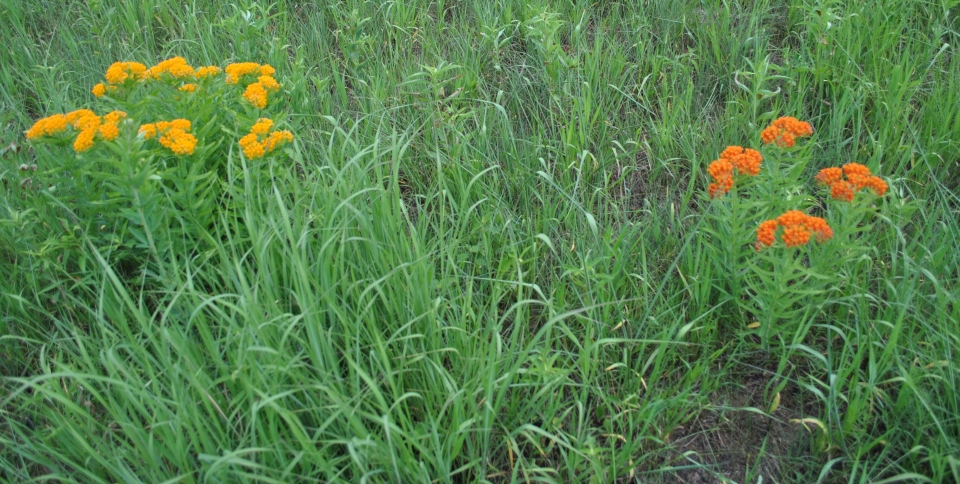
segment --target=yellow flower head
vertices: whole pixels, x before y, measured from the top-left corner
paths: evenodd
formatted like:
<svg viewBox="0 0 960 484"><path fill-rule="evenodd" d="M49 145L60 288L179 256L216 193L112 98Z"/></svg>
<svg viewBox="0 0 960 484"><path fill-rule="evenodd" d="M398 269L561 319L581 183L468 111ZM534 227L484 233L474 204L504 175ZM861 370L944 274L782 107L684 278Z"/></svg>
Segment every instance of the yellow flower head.
<svg viewBox="0 0 960 484"><path fill-rule="evenodd" d="M97 98L101 97L106 94L106 88L104 84L102 83L98 83L93 87L91 91Z"/></svg>
<svg viewBox="0 0 960 484"><path fill-rule="evenodd" d="M281 145L287 142L291 142L293 139L293 134L289 131L286 130L282 131L273 131L264 143L267 152L272 152Z"/></svg>
<svg viewBox="0 0 960 484"><path fill-rule="evenodd" d="M156 123L146 124L142 125L139 130L147 140L160 136L159 141L161 145L169 149L179 156L192 154L197 143L196 137L189 133L191 126L191 121L184 119L176 119L172 121L160 121Z"/></svg>
<svg viewBox="0 0 960 484"><path fill-rule="evenodd" d="M104 123L113 124L118 124L121 120L126 118L128 116L124 111L115 110L105 115L104 115L103 119Z"/></svg>
<svg viewBox="0 0 960 484"><path fill-rule="evenodd" d="M66 114L65 115L66 122L72 126L76 127L81 119L87 117L96 116L94 112L90 110L86 109L79 109Z"/></svg>
<svg viewBox="0 0 960 484"><path fill-rule="evenodd" d="M180 91L194 93L197 87L197 84L193 83L183 84L179 89Z"/></svg>
<svg viewBox="0 0 960 484"><path fill-rule="evenodd" d="M248 86L243 94L243 97L254 106L260 109L265 108L267 103L267 91L261 83L257 82Z"/></svg>
<svg viewBox="0 0 960 484"><path fill-rule="evenodd" d="M226 74L226 82L229 84L237 84L242 76L261 72L261 67L259 64L251 62L245 62L243 63L234 63L227 66L224 71Z"/></svg>
<svg viewBox="0 0 960 484"><path fill-rule="evenodd" d="M176 79L191 78L195 77L196 71L181 57L173 57L173 58L165 60L152 67L146 72L146 76L155 79L160 79L162 75L166 74Z"/></svg>
<svg viewBox="0 0 960 484"><path fill-rule="evenodd" d="M249 159L255 159L261 157L265 154L266 150L263 144L259 142L255 133L251 133L246 135L239 140L239 143L244 154Z"/></svg>
<svg viewBox="0 0 960 484"><path fill-rule="evenodd" d="M251 129L251 133L258 135L266 135L270 129L273 125L273 120L266 118L260 118L253 126Z"/></svg>
<svg viewBox="0 0 960 484"><path fill-rule="evenodd" d="M280 85L273 76L263 75L258 78L258 83L260 83L263 87L269 91L274 92L280 89Z"/></svg>
<svg viewBox="0 0 960 484"><path fill-rule="evenodd" d="M108 83L115 85L123 84L129 80L138 80L143 78L147 69L143 64L135 62L116 62L110 66L106 72L105 77Z"/></svg>
<svg viewBox="0 0 960 484"><path fill-rule="evenodd" d="M259 74L262 76L272 76L276 72L274 68L268 64L264 64L259 67Z"/></svg>
<svg viewBox="0 0 960 484"><path fill-rule="evenodd" d="M37 120L31 128L26 132L26 137L31 140L60 133L66 130L68 125L68 121L66 116L62 114L55 114L48 117Z"/></svg>
<svg viewBox="0 0 960 484"><path fill-rule="evenodd" d="M143 134L144 138L148 140L155 138L157 134L157 129L156 124L152 123L141 125L138 131L138 134Z"/></svg>
<svg viewBox="0 0 960 484"><path fill-rule="evenodd" d="M80 132L75 140L73 146L76 152L83 152L88 150L94 146L94 137L98 130L96 129L87 129Z"/></svg>
<svg viewBox="0 0 960 484"><path fill-rule="evenodd" d="M102 138L108 141L111 141L115 139L119 136L120 132L117 124L113 123L107 123L99 126L99 133Z"/></svg>
<svg viewBox="0 0 960 484"><path fill-rule="evenodd" d="M198 68L196 72L196 78L201 79L208 77L218 74L223 70L216 66L206 66Z"/></svg>

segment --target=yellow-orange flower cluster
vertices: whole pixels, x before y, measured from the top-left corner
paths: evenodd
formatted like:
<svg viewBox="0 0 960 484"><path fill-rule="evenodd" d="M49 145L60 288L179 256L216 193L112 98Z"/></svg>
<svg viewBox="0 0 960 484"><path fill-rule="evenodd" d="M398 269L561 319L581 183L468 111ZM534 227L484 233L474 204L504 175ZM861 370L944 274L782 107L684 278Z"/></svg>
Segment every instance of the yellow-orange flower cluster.
<svg viewBox="0 0 960 484"><path fill-rule="evenodd" d="M26 133L27 138L32 140L47 136L55 135L66 132L68 128L78 132L73 145L75 151L80 152L88 150L94 146L96 137L99 133L100 138L109 141L116 139L119 135L119 122L126 117L126 113L119 111L114 111L102 117L98 116L92 111L85 109L81 109L65 114L57 114L38 120Z"/></svg>
<svg viewBox="0 0 960 484"><path fill-rule="evenodd" d="M223 70L216 66L204 66L206 67L201 67L196 70L196 78L201 79L212 76L218 74Z"/></svg>
<svg viewBox="0 0 960 484"><path fill-rule="evenodd" d="M188 84L183 84L179 89L179 91L192 93L196 91L197 87L197 84L193 83L186 83Z"/></svg>
<svg viewBox="0 0 960 484"><path fill-rule="evenodd" d="M765 221L760 224L757 231L756 249L760 250L766 246L773 246L778 228L782 227L781 239L787 247L795 247L807 244L814 234L818 242L823 242L833 237L833 231L825 219L808 215L796 210L791 210L774 219Z"/></svg>
<svg viewBox="0 0 960 484"><path fill-rule="evenodd" d="M134 62L115 62L107 70L105 74L106 81L110 84L117 85L122 84L129 80L135 81L143 79L147 70L146 66L140 63Z"/></svg>
<svg viewBox="0 0 960 484"><path fill-rule="evenodd" d="M748 175L755 176L759 174L762 158L758 151L738 146L728 146L721 154L719 158L711 163L708 167L708 172L714 181L708 186L708 194L713 198L729 191L733 185L734 170Z"/></svg>
<svg viewBox="0 0 960 484"><path fill-rule="evenodd" d="M273 126L273 121L267 118L260 118L251 128L250 133L244 136L238 141L245 156L249 159L254 159L259 158L273 151L281 145L293 141L293 136L291 132L287 130L279 131L270 131Z"/></svg>
<svg viewBox="0 0 960 484"><path fill-rule="evenodd" d="M243 78L251 79L256 78L256 81L247 85L243 94L243 98L259 109L265 108L268 101L268 93L276 91L280 89L280 85L273 76L275 69L269 65L262 65L251 62L237 63L228 65L225 69L226 77L225 81L229 84L239 84Z"/></svg>
<svg viewBox="0 0 960 484"><path fill-rule="evenodd" d="M840 168L834 167L822 169L815 179L830 188L832 198L849 202L853 200L854 193L868 187L879 196L884 195L888 188L887 184L882 178L872 175L871 171L864 165L856 163L849 163Z"/></svg>
<svg viewBox="0 0 960 484"><path fill-rule="evenodd" d="M185 59L178 56L162 61L156 65L147 70L144 77L155 79L160 79L164 75L168 75L173 78L178 79L187 79L194 78L196 74L195 69L187 63Z"/></svg>
<svg viewBox="0 0 960 484"><path fill-rule="evenodd" d="M139 132L143 134L144 138L149 140L159 136L159 141L161 145L169 149L177 155L189 155L193 153L198 140L189 132L192 126L190 121L185 119L176 119L171 121L160 121L156 123L145 124L140 127Z"/></svg>
<svg viewBox="0 0 960 484"><path fill-rule="evenodd" d="M225 81L229 84L237 84L243 76L251 75L256 76L271 76L275 73L275 69L271 66L267 64L262 65L251 62L246 62L242 63L237 63L229 64L225 69L226 77Z"/></svg>
<svg viewBox="0 0 960 484"><path fill-rule="evenodd" d="M792 117L781 117L775 121L761 132L761 139L766 144L776 143L778 146L787 147L791 147L795 145L796 138L807 136L813 134L813 128L809 123L800 121Z"/></svg>
<svg viewBox="0 0 960 484"><path fill-rule="evenodd" d="M91 91L98 99L104 95L108 92L112 92L117 90L117 86L110 84L97 83L92 89Z"/></svg>

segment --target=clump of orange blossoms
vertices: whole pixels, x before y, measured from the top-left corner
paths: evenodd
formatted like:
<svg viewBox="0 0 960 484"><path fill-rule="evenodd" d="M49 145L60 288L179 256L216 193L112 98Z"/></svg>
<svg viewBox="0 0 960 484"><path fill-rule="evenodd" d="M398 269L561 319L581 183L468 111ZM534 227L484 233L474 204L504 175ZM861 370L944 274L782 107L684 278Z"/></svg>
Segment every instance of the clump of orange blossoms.
<svg viewBox="0 0 960 484"><path fill-rule="evenodd" d="M176 119L172 121L162 121L142 125L139 130L147 140L152 139L159 136L159 141L161 145L169 149L176 154L182 156L192 154L197 143L197 139L189 132L192 126L190 121L185 119Z"/></svg>
<svg viewBox="0 0 960 484"><path fill-rule="evenodd" d="M271 66L267 64L262 65L251 62L246 62L242 63L237 63L229 64L225 69L226 77L225 82L229 84L237 84L243 76L249 75L262 76L271 76L275 73L275 69Z"/></svg>
<svg viewBox="0 0 960 484"><path fill-rule="evenodd" d="M179 87L179 91L192 93L196 91L197 87L197 84L193 83L188 83Z"/></svg>
<svg viewBox="0 0 960 484"><path fill-rule="evenodd" d="M196 74L195 69L187 63L185 59L178 56L162 61L145 72L144 78L160 79L165 74L176 79L194 78Z"/></svg>
<svg viewBox="0 0 960 484"><path fill-rule="evenodd" d="M117 85L122 84L129 80L140 80L144 78L147 70L146 65L136 62L115 62L107 70L105 76L106 81L110 84Z"/></svg>
<svg viewBox="0 0 960 484"><path fill-rule="evenodd" d="M117 86L109 84L106 85L102 83L98 83L92 88L91 92L98 98L102 97L104 95L108 92L112 92L117 90Z"/></svg>
<svg viewBox="0 0 960 484"><path fill-rule="evenodd" d="M819 217L811 216L797 210L791 210L774 219L765 221L760 224L757 231L756 249L760 250L765 246L773 246L778 228L782 227L781 239L787 247L795 247L807 244L814 234L818 242L823 242L833 237L833 230L825 220Z"/></svg>
<svg viewBox="0 0 960 484"><path fill-rule="evenodd" d="M196 78L201 79L215 75L221 73L222 69L216 66L207 66L205 67L201 67L196 70Z"/></svg>
<svg viewBox="0 0 960 484"><path fill-rule="evenodd" d="M740 173L755 176L759 174L762 157L758 151L738 146L728 146L720 155L719 159L712 162L708 167L708 172L715 181L708 186L708 194L713 198L729 191L733 185L734 170Z"/></svg>
<svg viewBox="0 0 960 484"><path fill-rule="evenodd" d="M761 138L764 144L776 143L779 147L791 147L795 145L795 138L813 135L813 128L809 123L800 121L792 117L781 117L775 121L761 132Z"/></svg>
<svg viewBox="0 0 960 484"><path fill-rule="evenodd" d="M119 111L114 111L102 117L87 109L82 109L63 114L55 114L37 121L26 133L27 138L32 140L47 136L53 136L65 132L69 129L78 132L73 144L75 151L83 152L93 147L97 136L104 140L111 141L119 136L119 122L126 117L126 113Z"/></svg>
<svg viewBox="0 0 960 484"><path fill-rule="evenodd" d="M267 118L260 118L252 127L249 134L245 135L238 141L245 156L249 159L254 159L259 158L273 151L284 143L293 141L293 136L291 132L287 130L279 131L270 131L273 126L273 121Z"/></svg>
<svg viewBox="0 0 960 484"><path fill-rule="evenodd" d="M830 188L832 198L849 202L853 200L855 192L868 188L879 196L884 195L888 188L887 184L882 178L872 175L871 171L866 166L856 163L848 163L841 168L833 167L822 169L815 179Z"/></svg>

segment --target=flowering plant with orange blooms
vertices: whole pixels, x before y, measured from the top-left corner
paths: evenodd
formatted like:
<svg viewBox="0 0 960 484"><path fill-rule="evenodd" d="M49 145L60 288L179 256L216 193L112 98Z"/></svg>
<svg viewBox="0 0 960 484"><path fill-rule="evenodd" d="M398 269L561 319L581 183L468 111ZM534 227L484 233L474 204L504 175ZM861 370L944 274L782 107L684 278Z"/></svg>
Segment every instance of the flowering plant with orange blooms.
<svg viewBox="0 0 960 484"><path fill-rule="evenodd" d="M232 160L245 159L242 177L273 170L275 163L286 158L296 135L284 127L280 93L283 87L271 65L252 63L235 63L224 66L192 66L183 57L172 57L151 66L133 61L116 62L107 67L102 81L91 87L90 107L62 113L52 113L36 121L25 134L37 153L37 171L29 174L32 182L26 185L36 191L55 185L57 199L69 200L74 219L85 222L82 231L117 257L134 256L141 261L172 251L196 251L201 241L210 238L202 233L212 227L221 206L222 183L240 178L229 173ZM184 227L174 234L169 227Z"/></svg>
<svg viewBox="0 0 960 484"><path fill-rule="evenodd" d="M759 132L760 150L735 146L727 147L706 169L711 180L705 193L713 202L708 217L713 221L704 232L714 241L707 246L721 266L715 270L725 274L721 290L740 307L745 319L742 324L748 334L756 334L765 348L779 336L785 344L801 342L809 329L814 307L810 302L833 284L839 284L836 267L845 264L862 253L850 235L861 223L862 217L857 204L851 204L856 193L867 192L879 197L888 191L887 183L861 164L849 163L840 168L825 168L815 178L816 182L829 188L830 196L821 202L809 194L810 179L804 174L809 158L809 147L797 142L815 131L810 124L791 117L781 117ZM826 213L811 214L827 201L843 205L838 211L828 203Z"/></svg>

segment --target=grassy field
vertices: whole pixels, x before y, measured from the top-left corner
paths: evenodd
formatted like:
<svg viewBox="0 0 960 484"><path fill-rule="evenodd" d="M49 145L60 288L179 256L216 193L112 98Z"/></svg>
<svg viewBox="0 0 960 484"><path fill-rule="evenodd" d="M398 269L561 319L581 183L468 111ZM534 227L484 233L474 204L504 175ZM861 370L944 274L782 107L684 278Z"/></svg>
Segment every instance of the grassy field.
<svg viewBox="0 0 960 484"><path fill-rule="evenodd" d="M0 385L0 482L960 482L960 40L958 0L676 0L596 1L440 0L300 2L0 0ZM218 147L211 186L216 210L206 219L172 200L179 189L158 176L137 181L160 190L144 204L78 202L80 176L44 181L52 164L90 163L70 149L31 144L23 134L40 117L105 103L89 92L114 61L158 62L175 55L199 66L248 61L273 65L283 86L275 103L296 139L258 170L229 143ZM796 208L828 219L836 234L824 243L753 250L758 221ZM765 173L723 197L709 198L707 168L729 144L762 149ZM890 185L883 197L864 192L848 205L831 199L813 179L820 169L861 162ZM809 121L816 132L790 149L761 144L760 131L780 115ZM211 105L193 124L233 115ZM148 203L165 216L137 223ZM124 192L119 174L104 193ZM109 242L106 232L143 243Z"/></svg>

